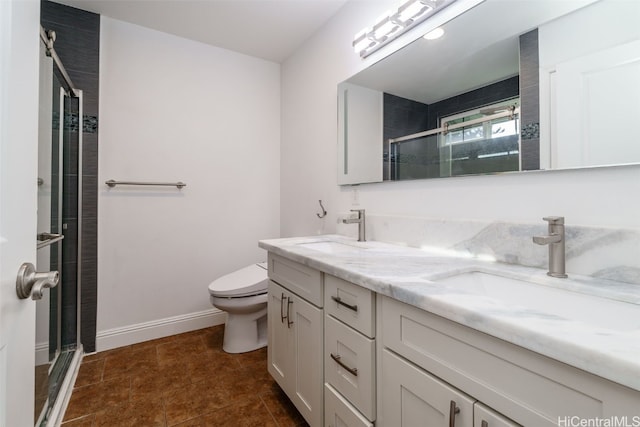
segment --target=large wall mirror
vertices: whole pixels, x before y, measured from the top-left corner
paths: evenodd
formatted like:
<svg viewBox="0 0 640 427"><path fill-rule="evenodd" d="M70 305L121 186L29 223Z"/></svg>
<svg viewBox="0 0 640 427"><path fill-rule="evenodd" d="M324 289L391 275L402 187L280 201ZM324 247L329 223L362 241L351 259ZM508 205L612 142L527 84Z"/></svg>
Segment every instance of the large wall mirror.
<svg viewBox="0 0 640 427"><path fill-rule="evenodd" d="M444 35L435 41L420 38L338 85L338 184L347 184L552 169L573 168L640 163L640 145L635 124L640 117L640 2L634 0L486 0L443 25Z"/></svg>

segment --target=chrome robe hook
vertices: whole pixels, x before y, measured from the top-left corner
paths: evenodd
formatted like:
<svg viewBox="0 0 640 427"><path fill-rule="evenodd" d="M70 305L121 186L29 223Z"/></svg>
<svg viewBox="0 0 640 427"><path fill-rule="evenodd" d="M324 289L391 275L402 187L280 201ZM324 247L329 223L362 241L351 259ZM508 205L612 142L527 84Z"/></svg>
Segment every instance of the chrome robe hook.
<svg viewBox="0 0 640 427"><path fill-rule="evenodd" d="M319 202L322 212L322 214L318 213L316 214L318 218L324 218L327 214L327 212L324 207L322 203L322 200L319 200Z"/></svg>

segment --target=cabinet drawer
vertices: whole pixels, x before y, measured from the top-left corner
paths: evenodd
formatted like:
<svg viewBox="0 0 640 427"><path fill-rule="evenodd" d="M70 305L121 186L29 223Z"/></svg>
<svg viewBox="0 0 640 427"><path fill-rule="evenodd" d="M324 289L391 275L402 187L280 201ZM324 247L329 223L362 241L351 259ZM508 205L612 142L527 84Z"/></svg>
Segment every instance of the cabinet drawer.
<svg viewBox="0 0 640 427"><path fill-rule="evenodd" d="M370 290L330 275L325 275L325 312L328 313L367 336L371 338L375 338L375 293Z"/></svg>
<svg viewBox="0 0 640 427"><path fill-rule="evenodd" d="M583 418L598 418L607 413L606 394L611 393L611 389L603 388L601 380L589 374L533 352L406 304L384 297L382 301L382 340L384 345L428 371L448 382L522 425L533 426L556 426L559 419L568 415L578 415Z"/></svg>
<svg viewBox="0 0 640 427"><path fill-rule="evenodd" d="M323 307L323 297L322 274L321 272L294 261L289 260L283 257L269 253L268 256L268 272L269 278L306 300L319 307Z"/></svg>
<svg viewBox="0 0 640 427"><path fill-rule="evenodd" d="M368 338L330 316L325 315L325 381L329 383L370 420L375 420L375 371L374 340Z"/></svg>
<svg viewBox="0 0 640 427"><path fill-rule="evenodd" d="M374 427L372 423L364 417L329 384L325 384L325 427Z"/></svg>

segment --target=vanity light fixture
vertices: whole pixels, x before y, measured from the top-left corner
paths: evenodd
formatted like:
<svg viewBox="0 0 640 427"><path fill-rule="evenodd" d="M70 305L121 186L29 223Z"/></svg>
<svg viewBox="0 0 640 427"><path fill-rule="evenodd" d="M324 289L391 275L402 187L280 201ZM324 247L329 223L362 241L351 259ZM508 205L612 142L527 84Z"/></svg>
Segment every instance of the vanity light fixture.
<svg viewBox="0 0 640 427"><path fill-rule="evenodd" d="M363 58L371 54L398 36L413 28L428 18L456 1L457 0L408 0L396 10L387 12L380 17L372 27L363 29L355 35L352 45L355 51Z"/></svg>

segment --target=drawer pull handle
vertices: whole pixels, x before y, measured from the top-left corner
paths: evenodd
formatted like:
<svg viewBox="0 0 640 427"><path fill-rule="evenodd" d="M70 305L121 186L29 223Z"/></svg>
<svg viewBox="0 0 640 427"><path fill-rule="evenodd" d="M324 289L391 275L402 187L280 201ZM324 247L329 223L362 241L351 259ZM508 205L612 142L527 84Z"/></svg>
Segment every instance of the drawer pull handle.
<svg viewBox="0 0 640 427"><path fill-rule="evenodd" d="M331 299L335 301L336 303L356 312L358 311L358 309L357 305L352 305L344 302L340 297L336 296L331 296Z"/></svg>
<svg viewBox="0 0 640 427"><path fill-rule="evenodd" d="M280 311L281 313L281 323L284 323L284 321L287 317L288 316L283 314L285 297L284 293L282 293L281 298L281 307Z"/></svg>
<svg viewBox="0 0 640 427"><path fill-rule="evenodd" d="M291 328L291 326L294 322L290 320L290 308L293 303L293 301L289 298L288 297L287 308L287 316L286 314L287 322L287 327L290 328Z"/></svg>
<svg viewBox="0 0 640 427"><path fill-rule="evenodd" d="M450 402L449 423L449 427L455 427L455 415L459 413L461 408L457 407L457 406L455 401L451 400Z"/></svg>
<svg viewBox="0 0 640 427"><path fill-rule="evenodd" d="M489 423L485 420L482 420L481 423L481 427L489 427Z"/></svg>
<svg viewBox="0 0 640 427"><path fill-rule="evenodd" d="M353 368L349 367L342 362L341 360L341 356L330 353L331 358L339 365L346 370L351 374L354 376L358 376L358 372L357 368Z"/></svg>

